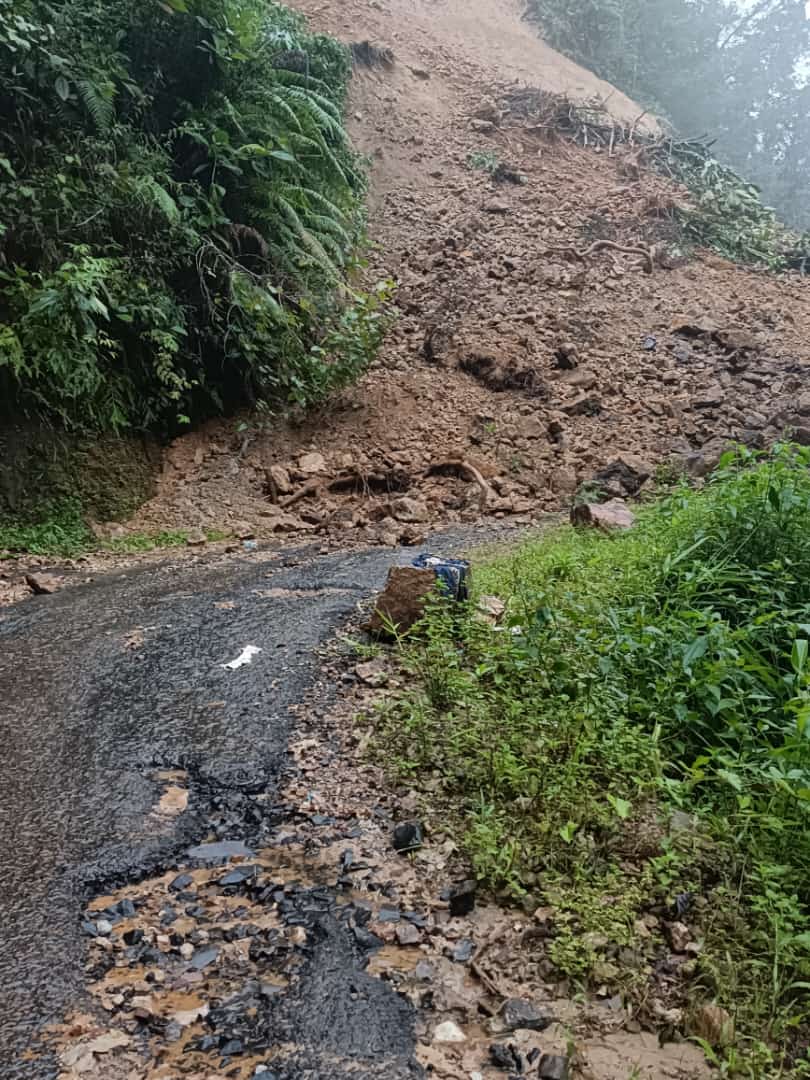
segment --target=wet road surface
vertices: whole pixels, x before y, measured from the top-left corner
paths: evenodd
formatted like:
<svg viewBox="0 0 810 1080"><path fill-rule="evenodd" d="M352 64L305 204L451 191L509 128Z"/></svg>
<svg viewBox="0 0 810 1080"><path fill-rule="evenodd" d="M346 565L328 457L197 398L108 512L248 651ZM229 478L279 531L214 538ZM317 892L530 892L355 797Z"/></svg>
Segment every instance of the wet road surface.
<svg viewBox="0 0 810 1080"><path fill-rule="evenodd" d="M226 565L142 568L22 603L0 613L0 1021L0 1074L9 1080L52 1075L43 1064L21 1059L36 1030L77 997L84 955L80 913L93 889L139 877L197 837L213 791L271 789L284 758L290 723L289 706L301 700L317 674L316 650L384 579L392 561L407 562L415 553L379 550L320 558L290 552L272 563L245 558ZM154 773L169 768L184 768L191 776L191 802L179 825L156 825L154 809L164 789ZM318 999L330 998L334 988L327 974L312 972ZM260 649L249 664L234 670L222 666L238 657L248 645ZM398 1005L379 999L379 1023L396 1016ZM318 1007L306 1010L315 1024L324 1023ZM375 1020L364 1019L367 1038Z"/></svg>

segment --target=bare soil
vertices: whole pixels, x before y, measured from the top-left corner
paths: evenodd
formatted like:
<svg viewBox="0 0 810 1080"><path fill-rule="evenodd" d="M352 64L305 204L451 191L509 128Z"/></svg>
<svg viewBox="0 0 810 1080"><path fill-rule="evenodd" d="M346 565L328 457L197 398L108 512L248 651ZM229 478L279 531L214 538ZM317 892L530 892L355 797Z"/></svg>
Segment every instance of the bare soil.
<svg viewBox="0 0 810 1080"><path fill-rule="evenodd" d="M706 251L684 260L665 256L672 210L689 199L686 191L640 167L631 147L601 153L560 139L526 113L532 89L568 95L575 101L600 100L619 122L650 124L633 102L541 43L509 0L301 0L296 4L318 29L393 50L394 64L357 65L349 103L351 136L371 163L370 278L395 278L399 315L373 371L319 413L302 419L260 422L253 416L218 422L176 441L166 452L157 494L126 526L132 530L198 527L284 536L311 533L352 542L418 542L425 525L494 515L526 517L568 506L578 486L596 480L616 494L634 494L667 462L701 475L731 439L759 446L791 427L810 440L810 399L802 398L810 365L808 287L803 278L744 269ZM469 165L470 154L493 154L502 165L501 180ZM448 462L468 462L491 488L482 506L480 484ZM621 459L636 456L630 483ZM279 492L270 467L289 477ZM403 493L418 505L396 505Z"/></svg>

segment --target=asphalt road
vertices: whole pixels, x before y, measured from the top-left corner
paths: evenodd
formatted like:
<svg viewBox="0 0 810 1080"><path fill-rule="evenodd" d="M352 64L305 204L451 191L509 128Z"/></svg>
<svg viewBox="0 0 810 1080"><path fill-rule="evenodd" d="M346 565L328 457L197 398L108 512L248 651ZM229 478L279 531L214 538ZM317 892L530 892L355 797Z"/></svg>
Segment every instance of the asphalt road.
<svg viewBox="0 0 810 1080"><path fill-rule="evenodd" d="M225 565L160 565L119 574L49 596L36 597L0 612L0 1074L7 1080L31 1080L54 1075L46 1061L26 1061L23 1055L41 1025L57 1018L80 994L84 956L80 912L95 887L140 876L196 837L211 791L272 790L286 751L290 722L289 707L301 699L318 674L316 648L337 631L360 600L382 585L392 561L408 561L415 553L379 550L326 557L289 553L273 563L247 556ZM184 768L193 776L193 801L178 825L155 829L153 811L162 789L153 774L165 768ZM375 1023L389 1025L398 1012L389 995L377 994L378 1007L362 1018L366 1034ZM249 646L262 650L236 671L223 667ZM314 972L320 1000L330 997L330 979ZM401 1036L398 1053L410 1056Z"/></svg>

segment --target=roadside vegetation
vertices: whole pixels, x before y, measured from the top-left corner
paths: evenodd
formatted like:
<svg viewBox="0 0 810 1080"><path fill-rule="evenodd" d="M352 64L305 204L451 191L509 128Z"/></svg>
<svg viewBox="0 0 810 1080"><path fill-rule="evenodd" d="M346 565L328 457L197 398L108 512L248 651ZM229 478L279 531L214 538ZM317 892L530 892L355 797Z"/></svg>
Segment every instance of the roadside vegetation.
<svg viewBox="0 0 810 1080"><path fill-rule="evenodd" d="M363 235L364 171L346 139L342 118L350 66L350 52L331 38L309 33L302 18L277 3L254 0L151 0L135 5L118 0L71 0L54 6L38 0L0 0L0 404L0 411L16 419L27 416L80 431L147 429L160 434L244 404L309 405L361 373L379 342L387 285L366 294L352 285Z"/></svg>
<svg viewBox="0 0 810 1080"><path fill-rule="evenodd" d="M496 594L507 604L502 626L483 621L475 597L462 613L440 604L401 645L401 661L413 678L380 708L378 740L396 777L431 794L425 803L450 820L480 879L532 910L547 905L553 910L548 958L576 986L620 991L656 1024L700 1037L725 1074L752 1078L810 1076L810 655L810 451L783 444L767 455L731 452L702 490L680 487L640 511L635 528L615 536L560 527L475 568L476 594ZM730 1019L709 1031L695 1019L703 1002L726 1010ZM670 937L675 923L687 926L688 947Z"/></svg>

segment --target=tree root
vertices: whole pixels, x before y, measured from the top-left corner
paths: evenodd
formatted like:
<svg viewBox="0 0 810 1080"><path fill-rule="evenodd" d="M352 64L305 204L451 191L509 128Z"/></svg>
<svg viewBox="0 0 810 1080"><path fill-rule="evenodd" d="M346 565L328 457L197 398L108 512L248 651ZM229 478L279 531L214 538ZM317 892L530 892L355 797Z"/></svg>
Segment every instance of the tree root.
<svg viewBox="0 0 810 1080"><path fill-rule="evenodd" d="M452 459L447 461L437 462L431 465L427 472L428 476L451 471L460 474L475 483L479 489L479 507L481 511L485 510L493 494L492 489L477 468L462 459Z"/></svg>
<svg viewBox="0 0 810 1080"><path fill-rule="evenodd" d="M654 259L653 250L642 245L624 246L608 240L597 240L586 249L581 251L571 246L560 248L553 248L549 250L568 254L583 262L590 256L601 250L615 251L626 254L639 256L645 260L645 273L651 274L654 272Z"/></svg>

